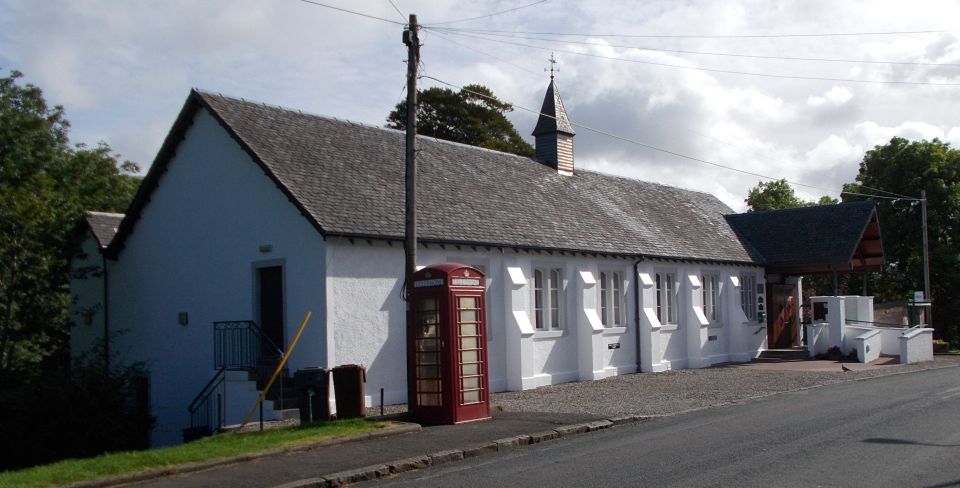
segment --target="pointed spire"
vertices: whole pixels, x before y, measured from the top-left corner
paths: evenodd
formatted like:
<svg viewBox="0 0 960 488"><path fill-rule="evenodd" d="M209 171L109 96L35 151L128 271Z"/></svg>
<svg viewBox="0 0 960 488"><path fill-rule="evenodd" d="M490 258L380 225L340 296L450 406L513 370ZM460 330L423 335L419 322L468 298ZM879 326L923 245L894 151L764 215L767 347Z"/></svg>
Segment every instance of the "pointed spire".
<svg viewBox="0 0 960 488"><path fill-rule="evenodd" d="M537 136L558 132L571 136L575 135L574 131L566 112L558 90L555 85L553 79L551 79L542 106L539 118L532 135Z"/></svg>
<svg viewBox="0 0 960 488"><path fill-rule="evenodd" d="M532 134L535 138L535 157L554 169L560 174L567 175L573 175L574 166L572 138L575 134L554 81L556 60L551 53L550 82L541 109L538 121Z"/></svg>

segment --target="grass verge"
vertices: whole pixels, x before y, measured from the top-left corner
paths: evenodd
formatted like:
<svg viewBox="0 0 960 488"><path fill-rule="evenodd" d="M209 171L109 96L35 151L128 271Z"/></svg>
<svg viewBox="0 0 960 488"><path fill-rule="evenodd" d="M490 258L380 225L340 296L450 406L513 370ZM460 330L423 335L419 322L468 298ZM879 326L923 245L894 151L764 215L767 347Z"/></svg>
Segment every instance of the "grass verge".
<svg viewBox="0 0 960 488"><path fill-rule="evenodd" d="M187 463L204 461L274 449L308 444L322 440L367 432L384 428L387 424L380 422L369 422L363 419L350 419L308 426L235 434L224 434L177 446L141 451L130 451L106 454L92 458L64 460L46 465L0 473L0 486L42 487L59 485L174 466Z"/></svg>

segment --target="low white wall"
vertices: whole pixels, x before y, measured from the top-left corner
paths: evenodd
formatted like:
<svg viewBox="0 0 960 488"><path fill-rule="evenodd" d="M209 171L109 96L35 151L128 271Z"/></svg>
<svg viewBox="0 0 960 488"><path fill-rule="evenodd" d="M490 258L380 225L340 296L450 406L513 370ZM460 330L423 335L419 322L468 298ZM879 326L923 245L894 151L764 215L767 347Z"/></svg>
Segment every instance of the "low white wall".
<svg viewBox="0 0 960 488"><path fill-rule="evenodd" d="M830 338L830 330L828 322L819 322L808 324L806 328L806 335L808 342L808 351L810 356L814 357L819 354L825 354L832 345Z"/></svg>
<svg viewBox="0 0 960 488"><path fill-rule="evenodd" d="M933 328L919 328L910 330L900 335L900 364L910 364L933 360L933 347L932 342Z"/></svg>
<svg viewBox="0 0 960 488"><path fill-rule="evenodd" d="M872 362L880 357L881 347L881 341L880 332L876 330L867 330L856 336L853 341L859 362L864 363Z"/></svg>

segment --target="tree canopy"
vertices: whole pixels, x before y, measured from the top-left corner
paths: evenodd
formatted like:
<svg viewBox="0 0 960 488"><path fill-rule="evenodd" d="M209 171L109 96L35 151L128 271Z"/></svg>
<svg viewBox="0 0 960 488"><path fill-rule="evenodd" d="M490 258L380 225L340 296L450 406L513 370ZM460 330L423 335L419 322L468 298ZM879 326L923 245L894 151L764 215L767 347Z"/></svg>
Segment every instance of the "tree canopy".
<svg viewBox="0 0 960 488"><path fill-rule="evenodd" d="M957 341L960 312L960 303L954 298L960 284L960 150L938 140L909 141L895 136L886 144L876 146L864 154L855 183L845 185L844 192L878 195L878 215L882 229L884 249L888 266L875 282L878 300L905 300L913 290L923 290L922 234L921 205L917 199L926 191L933 324L939 337ZM867 197L844 194L844 200L860 200ZM896 199L897 195L909 198Z"/></svg>
<svg viewBox="0 0 960 488"><path fill-rule="evenodd" d="M824 205L838 203L838 199L828 196L823 196L816 202L807 202L798 197L793 189L785 179L766 182L759 182L756 187L751 188L745 201L748 205L748 211L776 210L781 209L815 205Z"/></svg>
<svg viewBox="0 0 960 488"><path fill-rule="evenodd" d="M70 145L68 135L69 124L61 106L49 107L40 89L30 84L18 85L21 73L14 71L0 79L0 233L3 237L0 241L0 371L24 371L50 358L64 358L69 330L69 290L70 259L78 250L72 239L73 231L81 221L85 210L124 211L140 181L133 175L139 168L132 162L120 163L107 145L102 143L90 148L82 144Z"/></svg>
<svg viewBox="0 0 960 488"><path fill-rule="evenodd" d="M534 148L522 138L504 114L513 110L512 105L498 100L489 88L476 84L471 84L456 92L450 89L434 87L418 91L417 120L417 133L447 140L527 156L534 155ZM406 102L400 102L387 117L387 127L398 129L405 129L407 115Z"/></svg>

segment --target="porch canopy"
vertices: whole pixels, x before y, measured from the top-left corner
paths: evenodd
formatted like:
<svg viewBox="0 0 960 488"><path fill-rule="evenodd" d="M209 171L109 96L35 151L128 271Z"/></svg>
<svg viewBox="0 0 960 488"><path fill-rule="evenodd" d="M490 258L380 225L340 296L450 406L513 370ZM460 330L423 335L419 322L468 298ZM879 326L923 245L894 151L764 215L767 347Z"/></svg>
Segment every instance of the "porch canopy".
<svg viewBox="0 0 960 488"><path fill-rule="evenodd" d="M787 275L820 274L839 272L864 272L879 271L885 262L880 229L874 201L864 201L727 215L726 218L744 244L766 268L768 273Z"/></svg>

